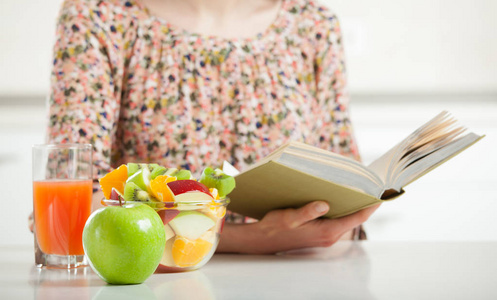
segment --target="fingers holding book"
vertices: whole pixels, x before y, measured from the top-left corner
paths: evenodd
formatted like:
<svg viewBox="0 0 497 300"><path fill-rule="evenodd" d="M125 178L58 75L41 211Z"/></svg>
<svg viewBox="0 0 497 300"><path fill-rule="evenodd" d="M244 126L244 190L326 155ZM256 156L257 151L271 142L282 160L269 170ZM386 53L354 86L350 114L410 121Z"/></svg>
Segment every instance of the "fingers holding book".
<svg viewBox="0 0 497 300"><path fill-rule="evenodd" d="M342 217L336 219L326 220L330 227L334 227L333 231L343 231L342 235L352 229L357 227L366 222L373 213L378 209L381 204L377 204L372 206L371 206L349 215Z"/></svg>
<svg viewBox="0 0 497 300"><path fill-rule="evenodd" d="M344 239L352 239L353 237L352 233L354 229L358 227L368 220L371 215L372 215L381 204L377 204L354 213L340 218L332 219L316 219L307 223L317 235L314 246L321 247L330 247L338 241Z"/></svg>
<svg viewBox="0 0 497 300"><path fill-rule="evenodd" d="M250 244L255 246L250 253L264 254L273 253L309 247L328 247L332 245L352 231L356 227L365 222L380 205L370 207L344 217L333 219L320 218L328 212L329 208L328 204L323 201L315 201L297 209L284 209L274 210L268 213L258 222L250 224L251 230L251 234L254 239Z"/></svg>
<svg viewBox="0 0 497 300"><path fill-rule="evenodd" d="M269 213L265 219L278 217L278 215L281 215L281 222L282 226L289 229L293 229L297 228L322 216L328 212L329 206L326 202L322 201L314 201L302 207L297 209L293 209L277 210L272 213L273 214Z"/></svg>

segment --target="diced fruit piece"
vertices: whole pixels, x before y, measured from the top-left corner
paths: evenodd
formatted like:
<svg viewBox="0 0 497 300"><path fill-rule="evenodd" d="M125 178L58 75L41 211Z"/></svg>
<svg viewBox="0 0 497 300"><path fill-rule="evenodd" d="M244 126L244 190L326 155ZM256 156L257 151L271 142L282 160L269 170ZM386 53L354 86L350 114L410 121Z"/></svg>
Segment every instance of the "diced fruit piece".
<svg viewBox="0 0 497 300"><path fill-rule="evenodd" d="M226 197L236 186L234 177L225 174L221 169L217 169L213 170L212 168L208 167L204 169L204 170L199 181L205 185L209 188L215 188L218 190L219 196L221 199Z"/></svg>
<svg viewBox="0 0 497 300"><path fill-rule="evenodd" d="M178 180L176 181L170 182L167 184L169 188L172 192L174 196L175 202L185 202L208 201L214 200L208 188L204 185L194 180Z"/></svg>
<svg viewBox="0 0 497 300"><path fill-rule="evenodd" d="M109 200L121 200L119 199L124 197L114 188L112 188L111 194Z"/></svg>
<svg viewBox="0 0 497 300"><path fill-rule="evenodd" d="M119 193L123 194L126 181L128 177L127 174L127 165L121 165L121 166L107 174L99 180L101 188L103 192L106 199L110 199L112 190L114 187Z"/></svg>
<svg viewBox="0 0 497 300"><path fill-rule="evenodd" d="M127 166L128 177L130 177L138 171L140 170L140 168L139 164L135 163L128 163Z"/></svg>
<svg viewBox="0 0 497 300"><path fill-rule="evenodd" d="M190 180L192 177L192 175L190 171L188 170L181 170L174 174L174 176L179 180Z"/></svg>
<svg viewBox="0 0 497 300"><path fill-rule="evenodd" d="M170 239L168 239L165 245L165 248L161 261L160 261L158 269L162 267L176 267L175 263L172 256L172 248L175 241L174 237Z"/></svg>
<svg viewBox="0 0 497 300"><path fill-rule="evenodd" d="M202 261L202 260L210 251L213 245L212 243L203 239L198 239L193 241L188 239L184 237L178 236L175 240L172 246L172 257L176 265L180 267L189 267L194 266Z"/></svg>
<svg viewBox="0 0 497 300"><path fill-rule="evenodd" d="M159 167L160 167L160 165L156 163L151 163L153 164L148 164L148 167L150 171L151 171L156 168Z"/></svg>
<svg viewBox="0 0 497 300"><path fill-rule="evenodd" d="M220 199L218 191L216 188L209 188L209 190L211 194L215 200L219 200Z"/></svg>
<svg viewBox="0 0 497 300"><path fill-rule="evenodd" d="M167 175L175 177L179 180L187 180L192 178L192 173L188 170L179 170L175 168L166 168L161 166L157 166L159 167L154 168L151 173L151 179L155 179L157 176L162 175Z"/></svg>
<svg viewBox="0 0 497 300"><path fill-rule="evenodd" d="M174 177L167 175L160 175L153 179L150 183L150 189L152 193L159 201L166 202L174 202L174 195L170 188L169 189L168 183L176 181L176 177Z"/></svg>
<svg viewBox="0 0 497 300"><path fill-rule="evenodd" d="M163 222L163 224L167 224L173 219L180 213L180 211L176 209L164 209L159 211L158 212L158 213L161 218Z"/></svg>
<svg viewBox="0 0 497 300"><path fill-rule="evenodd" d="M142 168L130 177L128 178L126 182L132 182L134 183L141 189L148 192L150 189L150 171L146 168Z"/></svg>
<svg viewBox="0 0 497 300"><path fill-rule="evenodd" d="M152 200L148 192L143 190L138 187L138 185L133 182L127 182L124 191L124 197L125 201L150 201Z"/></svg>
<svg viewBox="0 0 497 300"><path fill-rule="evenodd" d="M179 181L180 180L184 180L191 179L192 177L191 172L188 170L179 170L176 168L168 168L165 174L171 176L177 177Z"/></svg>
<svg viewBox="0 0 497 300"><path fill-rule="evenodd" d="M151 180L155 179L158 176L166 174L167 168L160 166L158 166L153 169L151 173Z"/></svg>
<svg viewBox="0 0 497 300"><path fill-rule="evenodd" d="M165 232L166 236L166 241L167 241L172 238L175 237L175 233L170 226L166 224L167 225L164 225Z"/></svg>
<svg viewBox="0 0 497 300"><path fill-rule="evenodd" d="M178 169L176 168L167 168L165 175L174 176L174 173L175 175L178 171Z"/></svg>
<svg viewBox="0 0 497 300"><path fill-rule="evenodd" d="M225 216L226 212L226 208L227 207L218 205L218 203L214 202L212 202L212 205L210 205L203 211L216 222ZM211 188L209 189L215 200L219 200L220 199L216 188Z"/></svg>
<svg viewBox="0 0 497 300"><path fill-rule="evenodd" d="M216 216L220 218L224 218L226 214L226 207L224 206L220 207L219 207L215 209L216 213Z"/></svg>
<svg viewBox="0 0 497 300"><path fill-rule="evenodd" d="M180 212L174 219L169 222L169 224L176 234L176 235L181 236L191 240L195 240L197 239L208 230L213 227L214 227L215 223L211 218L199 212L195 211L187 211L183 212Z"/></svg>
<svg viewBox="0 0 497 300"><path fill-rule="evenodd" d="M220 219L225 217L226 211L226 207L224 206L213 205L203 210L206 214L207 215L213 219L214 221L218 221Z"/></svg>
<svg viewBox="0 0 497 300"><path fill-rule="evenodd" d="M159 167L159 165L154 163L155 164L137 163L129 163L127 164L128 170L128 177L130 177L140 170L145 168L149 170L150 172L157 167Z"/></svg>

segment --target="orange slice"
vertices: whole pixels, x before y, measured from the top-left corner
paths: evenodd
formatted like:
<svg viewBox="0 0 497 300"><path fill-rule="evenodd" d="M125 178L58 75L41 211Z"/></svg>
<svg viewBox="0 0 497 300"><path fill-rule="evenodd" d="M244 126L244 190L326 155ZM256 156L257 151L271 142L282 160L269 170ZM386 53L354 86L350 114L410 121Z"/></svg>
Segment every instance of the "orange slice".
<svg viewBox="0 0 497 300"><path fill-rule="evenodd" d="M211 212L214 217L215 221L224 217L225 217L226 213L226 207L222 206L218 207L211 207L209 208Z"/></svg>
<svg viewBox="0 0 497 300"><path fill-rule="evenodd" d="M127 165L121 165L121 166L107 174L99 180L100 185L106 199L110 199L112 188L115 188L121 195L124 194L124 188L128 177L127 170Z"/></svg>
<svg viewBox="0 0 497 300"><path fill-rule="evenodd" d="M209 210L207 214L216 221L219 219L224 217L226 213L226 207L222 206L218 206L218 204L217 203L213 201L211 205L209 206ZM218 191L216 188L210 188L209 190L211 194L215 200L219 200L220 199Z"/></svg>
<svg viewBox="0 0 497 300"><path fill-rule="evenodd" d="M158 176L150 182L150 188L153 194L159 201L166 202L174 202L174 195L168 186L167 183L178 180L176 179L178 178L171 176L165 175L162 175Z"/></svg>
<svg viewBox="0 0 497 300"><path fill-rule="evenodd" d="M200 262L208 254L214 244L210 242L200 238L194 241L192 241L180 236L178 236L174 242L172 248L172 257L176 265L180 267L189 267L194 266Z"/></svg>
<svg viewBox="0 0 497 300"><path fill-rule="evenodd" d="M218 190L215 188L210 188L209 190L211 194L215 200L219 200L220 199Z"/></svg>

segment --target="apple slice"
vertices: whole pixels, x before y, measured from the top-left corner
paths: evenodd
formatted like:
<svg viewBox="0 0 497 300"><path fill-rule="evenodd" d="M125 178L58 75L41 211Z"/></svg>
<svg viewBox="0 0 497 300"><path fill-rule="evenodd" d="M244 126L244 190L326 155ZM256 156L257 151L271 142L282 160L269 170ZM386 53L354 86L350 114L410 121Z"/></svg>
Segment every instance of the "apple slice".
<svg viewBox="0 0 497 300"><path fill-rule="evenodd" d="M165 249L162 257L157 270L160 271L160 269L166 269L163 271L167 271L167 267L176 267L176 265L172 257L172 246L174 242L175 239L168 239L168 240L165 245Z"/></svg>
<svg viewBox="0 0 497 300"><path fill-rule="evenodd" d="M119 197L121 196L119 192L116 190L118 189L112 188L111 193L109 200L120 200Z"/></svg>
<svg viewBox="0 0 497 300"><path fill-rule="evenodd" d="M109 200L113 200L116 202L107 202L106 205L109 206L115 206L122 205L124 200L124 199L123 195L117 190L118 189L112 188L111 194Z"/></svg>
<svg viewBox="0 0 497 300"><path fill-rule="evenodd" d="M215 222L209 217L199 212L195 211L185 211L179 213L174 219L169 222L169 224L174 231L177 236L182 236L188 239L193 241L197 239L201 236L208 230L215 226Z"/></svg>
<svg viewBox="0 0 497 300"><path fill-rule="evenodd" d="M176 209L164 209L159 211L158 212L158 213L161 218L163 222L163 224L167 224L175 217L180 213L180 211Z"/></svg>
<svg viewBox="0 0 497 300"><path fill-rule="evenodd" d="M176 202L191 202L204 201L208 202L214 199L209 190L206 186L201 183L194 180L179 180L167 183L168 187L172 192L174 196Z"/></svg>
<svg viewBox="0 0 497 300"><path fill-rule="evenodd" d="M167 225L164 225L166 237L166 242L172 238L175 237L175 233L170 226L166 224Z"/></svg>

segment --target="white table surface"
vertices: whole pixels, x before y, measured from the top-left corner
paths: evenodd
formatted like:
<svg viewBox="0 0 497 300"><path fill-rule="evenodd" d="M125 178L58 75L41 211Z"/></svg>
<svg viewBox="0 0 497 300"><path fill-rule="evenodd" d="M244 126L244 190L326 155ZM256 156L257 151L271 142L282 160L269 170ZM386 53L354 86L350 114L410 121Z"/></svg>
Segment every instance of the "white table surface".
<svg viewBox="0 0 497 300"><path fill-rule="evenodd" d="M197 300L210 299L413 299L497 299L497 242L441 242L338 242L333 247L307 250L279 255L256 256L252 255L215 255L211 261L201 269L193 272L170 274L153 274L143 285L113 286L105 284L90 268L82 268L70 271L64 270L43 270L35 268L32 247L0 247L0 299L193 299Z"/></svg>

